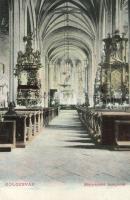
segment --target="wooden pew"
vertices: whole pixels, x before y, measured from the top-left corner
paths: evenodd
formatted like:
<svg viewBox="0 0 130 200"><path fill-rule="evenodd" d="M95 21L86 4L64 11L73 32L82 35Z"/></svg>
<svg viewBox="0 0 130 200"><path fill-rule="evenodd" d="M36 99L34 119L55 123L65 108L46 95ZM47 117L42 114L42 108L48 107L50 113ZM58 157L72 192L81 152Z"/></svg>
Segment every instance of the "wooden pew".
<svg viewBox="0 0 130 200"><path fill-rule="evenodd" d="M130 147L130 114L129 112L119 111L118 110L111 112L113 111L108 111L104 109L100 110L98 110L87 108L81 107L77 107L78 114L81 121L87 128L87 129L90 134L95 140L96 141L103 145L118 146L124 146L126 145Z"/></svg>
<svg viewBox="0 0 130 200"><path fill-rule="evenodd" d="M15 121L7 120L5 121L0 121L0 151L12 151L10 150L16 146L16 123Z"/></svg>
<svg viewBox="0 0 130 200"><path fill-rule="evenodd" d="M8 121L13 121L15 124L15 146L18 147L25 147L27 143L31 141L34 137L36 135L40 133L43 126L47 126L48 125L50 120L52 120L58 113L57 108L53 108L35 109L29 108L31 109L16 109L16 114L14 111L13 115L8 113L7 112L3 114L4 120L5 121L10 120Z"/></svg>
<svg viewBox="0 0 130 200"><path fill-rule="evenodd" d="M4 120L7 121L5 120L9 120L13 121L12 120L16 122L16 147L25 147L26 145L27 130L26 123L27 115L24 115L20 114L15 116L9 115L4 115Z"/></svg>
<svg viewBox="0 0 130 200"><path fill-rule="evenodd" d="M49 109L48 108L44 108L43 111L43 116L44 126L47 126L49 123Z"/></svg>
<svg viewBox="0 0 130 200"><path fill-rule="evenodd" d="M115 120L115 134L116 144L121 147L128 146L130 146L130 120Z"/></svg>
<svg viewBox="0 0 130 200"><path fill-rule="evenodd" d="M120 144L116 142L118 141L117 135L119 135L119 127L121 125L123 125L122 133L120 133L121 134L125 135L125 132L127 131L126 135L130 129L130 124L125 122L127 122L130 121L130 113L124 112L107 112L105 111L101 113L102 121L102 144L107 145L118 145ZM125 140L125 136L124 138L124 142L127 141L128 142L130 142L130 138L129 136L129 141L128 140ZM130 134L128 135L130 136Z"/></svg>

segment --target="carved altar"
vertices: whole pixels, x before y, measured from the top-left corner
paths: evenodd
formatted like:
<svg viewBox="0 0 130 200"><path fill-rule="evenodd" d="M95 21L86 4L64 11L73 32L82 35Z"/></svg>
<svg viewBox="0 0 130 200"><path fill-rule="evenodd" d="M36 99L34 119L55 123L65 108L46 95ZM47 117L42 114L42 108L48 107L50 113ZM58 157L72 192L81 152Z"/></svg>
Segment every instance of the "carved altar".
<svg viewBox="0 0 130 200"><path fill-rule="evenodd" d="M21 51L18 52L17 65L16 64L15 75L16 75L18 79L17 98L17 104L20 105L28 107L28 106L35 105L39 104L41 101L41 83L39 77L39 69L41 66L40 57L40 53L37 49L37 51L33 51L32 44L32 36L30 35L31 36L24 37L23 40L26 44L25 51L24 53Z"/></svg>
<svg viewBox="0 0 130 200"><path fill-rule="evenodd" d="M111 36L109 33L107 38L103 39L104 45L104 49L103 51L101 63L99 64L100 66L98 69L95 82L95 95L94 97L95 105L99 103L101 101L103 105L112 104L114 105L116 103L120 104L127 103L128 101L128 63L127 46L128 40L123 33L121 36L118 31L114 31L116 32Z"/></svg>

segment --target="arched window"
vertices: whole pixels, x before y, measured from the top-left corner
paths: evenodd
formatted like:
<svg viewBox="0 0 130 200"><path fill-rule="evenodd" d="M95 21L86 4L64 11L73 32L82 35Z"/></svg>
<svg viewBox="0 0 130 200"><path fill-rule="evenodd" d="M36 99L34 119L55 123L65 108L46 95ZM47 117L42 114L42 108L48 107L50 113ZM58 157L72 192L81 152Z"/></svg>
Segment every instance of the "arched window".
<svg viewBox="0 0 130 200"><path fill-rule="evenodd" d="M31 24L30 19L29 10L27 8L27 35L30 35L31 31Z"/></svg>

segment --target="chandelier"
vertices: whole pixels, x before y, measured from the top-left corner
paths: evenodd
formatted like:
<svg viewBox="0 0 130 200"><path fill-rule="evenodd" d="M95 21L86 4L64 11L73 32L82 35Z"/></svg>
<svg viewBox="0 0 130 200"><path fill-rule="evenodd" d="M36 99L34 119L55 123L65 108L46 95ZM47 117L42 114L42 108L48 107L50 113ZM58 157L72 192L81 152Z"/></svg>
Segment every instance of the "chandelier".
<svg viewBox="0 0 130 200"><path fill-rule="evenodd" d="M70 60L69 51L69 30L68 32L69 24L69 11L68 2L66 2L65 5L64 20L64 57L63 70L62 74L64 75L64 80L63 84L60 84L60 86L66 88L64 87L72 86L68 83L69 77L70 79L69 70L69 65L71 64Z"/></svg>
<svg viewBox="0 0 130 200"><path fill-rule="evenodd" d="M67 74L67 70L69 63L69 34L68 30L69 26L69 13L68 2L65 3L65 7L66 11L65 9L64 20L65 24L64 25L64 29L65 27L64 32L64 67L63 74L66 75Z"/></svg>

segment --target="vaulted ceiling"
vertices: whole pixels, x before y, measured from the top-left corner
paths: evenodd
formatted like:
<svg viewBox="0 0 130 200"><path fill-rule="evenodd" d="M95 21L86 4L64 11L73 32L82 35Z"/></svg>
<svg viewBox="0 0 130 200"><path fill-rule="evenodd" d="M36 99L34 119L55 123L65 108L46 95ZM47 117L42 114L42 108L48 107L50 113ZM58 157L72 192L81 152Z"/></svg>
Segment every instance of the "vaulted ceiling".
<svg viewBox="0 0 130 200"><path fill-rule="evenodd" d="M36 8L37 16L37 21L38 27L43 44L44 51L48 56L50 60L56 60L63 57L65 53L65 48L67 49L69 44L70 56L74 58L80 57L81 59L85 59L86 56L90 54L91 48L90 48L95 38L95 34L97 26L99 20L100 2L99 0L91 1L93 0L70 0L66 1L62 0L42 0L37 2Z"/></svg>
<svg viewBox="0 0 130 200"><path fill-rule="evenodd" d="M111 5L115 0L57 0L33 0L35 3L35 8L37 16L37 26L41 39L43 42L43 50L50 60L56 61L58 59L63 57L65 52L65 48L67 49L69 45L70 56L74 58L80 57L80 59L85 59L91 54L92 48L94 45L95 38L97 37L99 27L99 23L101 16L102 8L110 9ZM124 4L127 1L123 0L119 0Z"/></svg>

